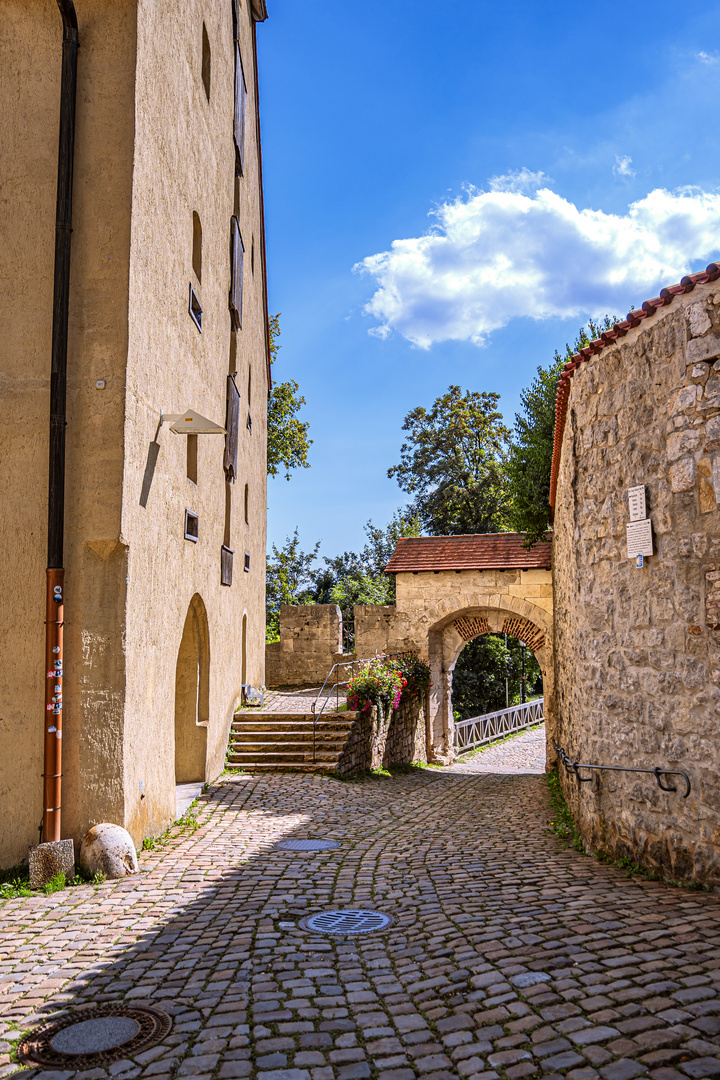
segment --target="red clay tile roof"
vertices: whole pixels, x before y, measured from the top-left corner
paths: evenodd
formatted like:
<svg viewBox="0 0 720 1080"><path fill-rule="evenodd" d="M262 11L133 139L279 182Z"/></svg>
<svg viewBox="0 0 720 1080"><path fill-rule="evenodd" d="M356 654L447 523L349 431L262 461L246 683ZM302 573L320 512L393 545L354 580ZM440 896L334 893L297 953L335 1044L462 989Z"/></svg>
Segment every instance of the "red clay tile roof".
<svg viewBox="0 0 720 1080"><path fill-rule="evenodd" d="M540 541L528 552L522 545L524 537L517 533L492 533L449 536L408 538L399 540L385 571L389 573L442 570L463 570L551 568L551 544Z"/></svg>
<svg viewBox="0 0 720 1080"><path fill-rule="evenodd" d="M696 285L712 282L720 278L720 264L710 262L705 271L683 277L680 283L661 290L659 297L646 301L639 310L628 313L626 320L615 324L612 329L603 333L568 361L561 376L556 398L554 442L551 472L550 505L552 515L555 508L560 459L570 387L570 382L576 368L627 334L630 329L639 326L641 321L654 315L659 308L670 305L676 296L692 292Z"/></svg>

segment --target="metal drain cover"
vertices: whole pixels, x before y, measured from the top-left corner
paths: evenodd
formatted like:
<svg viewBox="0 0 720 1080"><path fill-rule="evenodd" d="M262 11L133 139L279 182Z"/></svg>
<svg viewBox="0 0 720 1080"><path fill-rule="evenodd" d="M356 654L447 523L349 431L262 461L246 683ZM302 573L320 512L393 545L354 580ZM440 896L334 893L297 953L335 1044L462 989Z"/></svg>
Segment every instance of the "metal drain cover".
<svg viewBox="0 0 720 1080"><path fill-rule="evenodd" d="M18 1048L18 1056L24 1063L44 1065L61 1069L81 1070L105 1065L124 1057L133 1055L161 1041L171 1031L172 1019L160 1010L143 1006L127 1006L119 1004L95 1007L76 1012L36 1030L22 1040Z"/></svg>
<svg viewBox="0 0 720 1080"><path fill-rule="evenodd" d="M318 839L290 839L279 842L278 847L285 850L298 851L316 851L334 849L340 847L340 842L332 840Z"/></svg>
<svg viewBox="0 0 720 1080"><path fill-rule="evenodd" d="M384 913L361 909L342 909L323 912L303 918L299 924L303 928L321 933L343 935L362 934L385 929L394 921L392 917Z"/></svg>

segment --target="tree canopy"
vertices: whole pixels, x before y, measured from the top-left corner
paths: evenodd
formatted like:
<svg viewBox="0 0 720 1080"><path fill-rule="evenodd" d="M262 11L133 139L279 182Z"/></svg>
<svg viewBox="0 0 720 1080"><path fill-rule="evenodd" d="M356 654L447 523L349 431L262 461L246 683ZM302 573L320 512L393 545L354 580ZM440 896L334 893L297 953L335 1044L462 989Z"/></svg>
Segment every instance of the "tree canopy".
<svg viewBox="0 0 720 1080"><path fill-rule="evenodd" d="M267 438L267 475L275 476L284 469L286 480L290 480L290 469L311 467L308 458L309 447L312 443L308 436L309 424L299 419L297 415L305 402L305 398L299 394L299 384L293 379L273 383L268 399ZM281 333L278 314L268 319L271 364L275 363L280 346L278 340Z"/></svg>
<svg viewBox="0 0 720 1080"><path fill-rule="evenodd" d="M514 436L507 465L509 509L508 523L514 530L525 534L525 543L528 548L546 535L550 524L549 495L554 436L555 406L558 384L565 362L616 322L619 318L606 315L598 324L591 319L586 326L581 328L572 344L566 344L564 356L556 350L552 362L546 367L538 366L534 381L521 392L521 410L515 417Z"/></svg>
<svg viewBox="0 0 720 1080"><path fill-rule="evenodd" d="M409 434L401 448L401 462L388 470L388 477L395 477L401 489L414 497L413 508L426 532L432 535L451 535L500 531L506 526L508 511L508 495L506 465L510 435L497 408L499 394L473 391L462 392L460 387L451 385L445 394L437 398L430 409L417 407L406 416L402 429Z"/></svg>

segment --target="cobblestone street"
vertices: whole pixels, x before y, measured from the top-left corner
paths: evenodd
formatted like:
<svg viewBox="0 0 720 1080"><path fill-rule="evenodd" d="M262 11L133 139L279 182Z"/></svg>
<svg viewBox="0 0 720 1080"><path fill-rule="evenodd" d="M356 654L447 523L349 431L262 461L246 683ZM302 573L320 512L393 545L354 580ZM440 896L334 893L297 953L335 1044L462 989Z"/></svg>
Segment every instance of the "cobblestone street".
<svg viewBox="0 0 720 1080"><path fill-rule="evenodd" d="M257 1078L261 1080L397 1080L544 1076L612 1080L693 1080L720 1075L720 897L625 877L624 872L562 847L546 826L551 815L546 782L541 774L542 731L531 731L446 769L426 769L356 784L308 774L231 775L201 797L197 829L175 827L166 845L140 855L142 873L127 880L9 901L0 908L0 1017L5 1039L67 1008L120 1000L157 1005L172 1014L175 1026L163 1043L131 1059L81 1073L25 1070L26 1076ZM333 906L379 909L395 919L386 931L346 939L300 929L299 918ZM276 847L281 839L310 837L340 840L336 850L296 853ZM5 1056L4 1073L18 1069Z"/></svg>

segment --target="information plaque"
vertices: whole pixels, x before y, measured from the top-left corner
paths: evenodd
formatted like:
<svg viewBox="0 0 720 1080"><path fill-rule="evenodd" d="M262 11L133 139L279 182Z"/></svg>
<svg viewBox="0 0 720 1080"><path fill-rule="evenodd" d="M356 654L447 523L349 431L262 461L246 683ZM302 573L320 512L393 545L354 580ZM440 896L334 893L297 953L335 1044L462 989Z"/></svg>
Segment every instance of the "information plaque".
<svg viewBox="0 0 720 1080"><path fill-rule="evenodd" d="M627 549L627 558L634 558L639 555L644 556L650 556L654 555L653 548L652 527L650 518L639 521L634 521L626 525Z"/></svg>
<svg viewBox="0 0 720 1080"><path fill-rule="evenodd" d="M628 489L629 515L631 522L641 521L646 519L646 507L645 486L641 485Z"/></svg>

